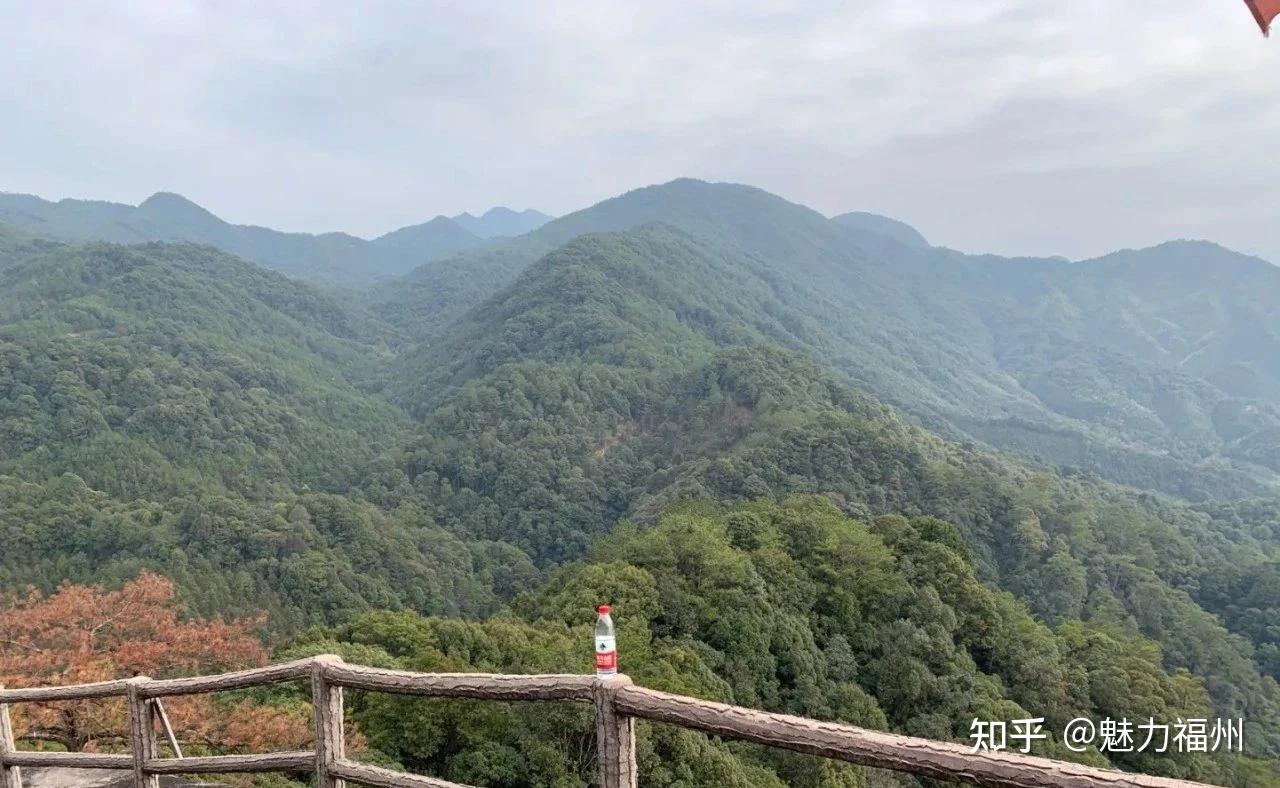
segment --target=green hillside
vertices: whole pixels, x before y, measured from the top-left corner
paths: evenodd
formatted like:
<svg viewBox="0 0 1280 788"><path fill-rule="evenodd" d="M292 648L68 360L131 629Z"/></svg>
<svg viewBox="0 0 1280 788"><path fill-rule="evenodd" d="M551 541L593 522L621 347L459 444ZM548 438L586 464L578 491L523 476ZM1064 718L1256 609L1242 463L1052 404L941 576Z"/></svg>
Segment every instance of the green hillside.
<svg viewBox="0 0 1280 788"><path fill-rule="evenodd" d="M273 627L285 632L315 621L336 621L357 610L402 605L445 613L482 612L497 605L489 566L502 577L533 573L526 559L502 545L464 544L408 509L389 514L344 496L373 460L393 445L408 423L400 410L361 391L386 355L387 328L305 285L204 247L166 244L77 246L31 239L10 232L0 238L0 493L5 550L0 562L4 588L121 579L146 566L175 576L201 611L272 616Z"/></svg>
<svg viewBox="0 0 1280 788"><path fill-rule="evenodd" d="M193 487L231 490L253 498L283 489L344 487L361 466L387 447L404 423L397 410L362 394L356 386L375 372L385 329L310 288L207 248L180 245L74 246L32 240L0 251L0 355L2 359L0 469L29 476L76 472L93 487L124 496L169 495Z"/></svg>
<svg viewBox="0 0 1280 788"><path fill-rule="evenodd" d="M1001 691L1036 709L1052 708L1054 660L1063 660L1064 682L1077 690L1093 676L1099 687L1089 702L1170 711L1168 701L1123 699L1114 688L1187 681L1168 698L1206 692L1215 713L1248 714L1273 748L1279 695L1266 639L1242 627L1236 636L1194 599L1241 565L1258 578L1272 571L1278 530L1232 527L1193 511L1090 482L1032 472L985 454L958 449L929 438L795 356L746 348L716 357L666 385L607 364L519 362L474 382L429 418L423 434L397 469L382 473L369 493L384 506L433 501L432 518L472 537L502 535L554 565L588 544L589 563L569 570L584 585L558 596L551 610L516 608L535 623L547 614L580 625L594 598L618 601L621 610L651 585L658 601L637 604L641 620L625 645L642 680L672 689L870 724L883 712L890 727L948 737L956 704L994 702ZM920 648L923 673L903 675L904 688L872 687L880 635L853 647L847 663L862 666L857 692L822 677L845 648L826 625L792 626L725 590L723 575L737 564L719 552L674 554L687 521L648 536L627 530L592 539L617 515L648 526L682 500L748 501L821 491L843 511L869 521L883 511L948 519L921 521L962 556L974 577L1013 592L997 609L1026 607L1041 621L1038 647L946 611L949 605L982 605L980 593L952 590L938 610L944 632L988 632L1000 653L1030 659L990 686L998 694L983 702L959 666L971 660L998 674L985 647L956 646L965 636L939 634L946 647L905 626L886 675L900 676L901 655ZM574 639L561 636L558 624L541 624L519 642L554 641L539 663L499 646L514 634L496 622L485 640L441 621L406 663L424 669L544 669L571 659ZM384 746L409 764L476 780L461 764L497 743L520 752L548 730L537 720L503 717L501 736L490 721L473 721L460 710L471 746L441 742L428 760L392 732L409 711L398 704L368 727L387 731ZM748 549L759 546L765 567L741 580L749 599L839 587L830 565L874 586L880 577L863 568L867 546L828 564L798 556L793 570L816 573L807 581L780 569L765 526L730 521L729 533ZM940 550L907 562L920 573L911 587L933 600L926 582L952 576ZM844 608L832 615L847 622L894 612L865 591L849 591L861 615ZM340 639L401 649L405 634L367 634L357 625ZM641 565L678 567L683 579L632 574L622 565L633 548ZM1276 621L1278 599L1254 580L1253 615ZM791 521L813 544L825 544L810 514ZM1142 766L1162 772L1207 775L1164 761ZM794 601L797 612L821 610L803 596ZM862 691L877 699L875 708L862 704ZM943 653L960 662L929 663ZM913 707L912 692L931 699ZM832 502L821 505L839 522Z"/></svg>
<svg viewBox="0 0 1280 788"><path fill-rule="evenodd" d="M1280 295L1278 270L1262 262L1204 243L1179 242L1076 264L1060 259L1011 260L932 248L914 229L886 217L854 212L830 218L751 187L683 179L633 191L545 224L542 214L492 211L473 221L475 234L445 216L368 241L341 234L311 236L229 224L177 195L159 193L137 207L75 200L52 203L20 195L0 195L0 219L45 236L115 240L178 239L207 243L292 275L346 287L383 281L364 302L406 336L438 351L456 320L506 287L535 262L583 234L629 230L657 222L682 231L723 262L719 274L742 278L749 289L769 288L774 305L808 326L780 342L842 371L852 383L905 410L929 428L957 439L976 439L1047 465L1083 468L1124 484L1168 492L1194 500L1272 494L1280 483L1280 372L1275 363L1280 343L1268 306ZM537 228L517 238L483 241L479 236ZM710 278L688 283L704 292L723 286ZM421 387L421 381L401 375L389 385ZM431 401L440 391L419 391L413 398Z"/></svg>
<svg viewBox="0 0 1280 788"><path fill-rule="evenodd" d="M502 288L536 260L582 234L625 230L649 223L665 223L710 241L729 243L735 248L802 262L813 257L815 248L827 245L843 234L841 229L817 213L751 187L682 179L663 185L638 189L550 222L525 235L479 251L429 263L382 289L375 300L378 310L412 336L428 337Z"/></svg>

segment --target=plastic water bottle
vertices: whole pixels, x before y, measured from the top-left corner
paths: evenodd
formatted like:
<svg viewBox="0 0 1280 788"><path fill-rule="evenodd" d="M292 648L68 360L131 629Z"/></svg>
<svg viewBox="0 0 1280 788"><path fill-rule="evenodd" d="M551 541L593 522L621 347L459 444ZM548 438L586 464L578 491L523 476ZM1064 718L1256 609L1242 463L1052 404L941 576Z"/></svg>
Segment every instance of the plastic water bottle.
<svg viewBox="0 0 1280 788"><path fill-rule="evenodd" d="M597 609L598 616L595 628L595 644L596 676L612 676L617 674L617 657L615 629L611 616L611 609L609 605L600 605Z"/></svg>

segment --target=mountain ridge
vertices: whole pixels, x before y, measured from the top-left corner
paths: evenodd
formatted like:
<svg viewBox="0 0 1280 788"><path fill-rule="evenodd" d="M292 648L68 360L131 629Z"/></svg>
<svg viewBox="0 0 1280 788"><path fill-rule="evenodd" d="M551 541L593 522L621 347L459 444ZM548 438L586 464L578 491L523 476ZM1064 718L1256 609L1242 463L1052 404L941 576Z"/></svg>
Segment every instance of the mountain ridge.
<svg viewBox="0 0 1280 788"><path fill-rule="evenodd" d="M466 230L451 219L442 216L368 240L342 232L311 233L285 232L258 225L232 225L179 193L159 191L134 206L115 202L68 199L49 201L32 195L0 193L0 222L31 233L65 241L102 241L125 243L152 241L183 241L204 243L291 276L332 285L362 284L392 278L434 258L483 245L486 241Z"/></svg>

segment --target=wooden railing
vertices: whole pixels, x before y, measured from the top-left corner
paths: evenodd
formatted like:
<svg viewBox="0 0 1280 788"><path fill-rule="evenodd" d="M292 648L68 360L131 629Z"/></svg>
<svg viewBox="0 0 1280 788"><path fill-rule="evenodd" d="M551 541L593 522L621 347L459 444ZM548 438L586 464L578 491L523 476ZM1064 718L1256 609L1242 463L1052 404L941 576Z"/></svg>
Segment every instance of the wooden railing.
<svg viewBox="0 0 1280 788"><path fill-rule="evenodd" d="M137 788L159 788L158 775L266 772L313 772L319 788L344 788L347 783L388 788L468 788L442 779L406 774L347 759L343 733L343 689L347 688L429 697L513 701L574 701L595 705L600 786L604 788L634 788L637 780L633 721L643 719L754 743L869 766L999 788L1204 788L1203 784L1095 768L1066 762L1000 752L975 752L967 746L885 733L695 699L634 686L625 675L601 679L587 675L432 674L372 668L344 663L339 657L325 655L262 668L210 676L159 680L143 677L92 684L0 690L0 788L21 788L21 766L132 770ZM311 681L316 742L313 750L195 757L157 757L156 725L162 697L238 689L293 680ZM127 700L131 732L131 754L17 751L9 718L9 703L78 700L122 696Z"/></svg>

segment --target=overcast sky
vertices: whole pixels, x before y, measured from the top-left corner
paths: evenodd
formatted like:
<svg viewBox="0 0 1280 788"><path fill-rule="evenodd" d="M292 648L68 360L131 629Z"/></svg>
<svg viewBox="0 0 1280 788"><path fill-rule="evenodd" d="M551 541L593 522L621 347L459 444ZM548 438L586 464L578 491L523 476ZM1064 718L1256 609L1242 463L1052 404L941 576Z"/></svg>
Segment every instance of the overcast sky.
<svg viewBox="0 0 1280 788"><path fill-rule="evenodd" d="M0 190L137 203L157 190L178 191L230 221L309 231L343 230L367 236L432 217L501 204L562 214L634 187L684 176L751 183L829 214L853 210L878 211L913 223L934 242L970 251L1083 256L1180 237L1202 237L1280 260L1280 201L1272 198L1280 167L1280 39L1264 40L1241 0L1069 0L868 0L792 3L679 1L306 3L264 2L36 3L0 0Z"/></svg>

